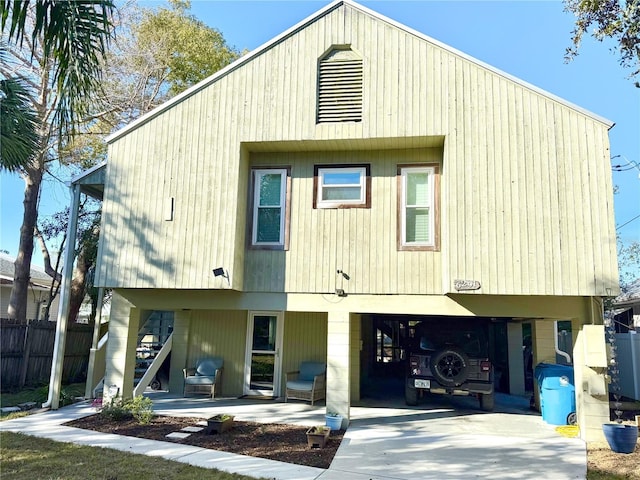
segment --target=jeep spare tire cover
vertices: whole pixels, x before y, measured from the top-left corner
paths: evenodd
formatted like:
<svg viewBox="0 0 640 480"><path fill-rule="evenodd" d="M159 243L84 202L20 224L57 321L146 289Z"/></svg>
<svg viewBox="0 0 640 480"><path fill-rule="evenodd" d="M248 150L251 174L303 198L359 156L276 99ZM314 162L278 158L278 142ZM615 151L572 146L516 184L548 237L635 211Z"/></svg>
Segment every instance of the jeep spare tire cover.
<svg viewBox="0 0 640 480"><path fill-rule="evenodd" d="M431 362L430 366L433 377L444 386L457 386L461 384L467 379L469 360L466 354L460 349L454 347L450 347L439 351L431 356Z"/></svg>

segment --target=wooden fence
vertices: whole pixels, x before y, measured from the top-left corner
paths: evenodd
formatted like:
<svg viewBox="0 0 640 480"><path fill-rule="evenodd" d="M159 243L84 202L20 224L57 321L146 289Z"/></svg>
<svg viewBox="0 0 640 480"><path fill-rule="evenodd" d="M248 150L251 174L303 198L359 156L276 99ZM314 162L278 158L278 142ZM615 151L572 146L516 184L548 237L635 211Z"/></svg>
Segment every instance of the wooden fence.
<svg viewBox="0 0 640 480"><path fill-rule="evenodd" d="M56 323L47 321L31 321L21 324L5 319L0 319L0 389L4 391L22 387L26 385L35 386L49 383L53 356ZM93 333L93 327L85 324L69 324L67 334L62 382L67 383L82 381L86 378L89 354Z"/></svg>

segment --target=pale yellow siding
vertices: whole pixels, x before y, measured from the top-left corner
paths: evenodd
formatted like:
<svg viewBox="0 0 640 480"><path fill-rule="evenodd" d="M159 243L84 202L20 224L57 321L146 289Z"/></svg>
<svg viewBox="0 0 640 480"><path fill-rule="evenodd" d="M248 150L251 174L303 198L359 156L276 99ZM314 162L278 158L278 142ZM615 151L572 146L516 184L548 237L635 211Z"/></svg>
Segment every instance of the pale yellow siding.
<svg viewBox="0 0 640 480"><path fill-rule="evenodd" d="M319 292L334 293L336 288L342 288L348 293L441 293L441 252L397 252L397 182L396 173L398 164L419 163L431 163L440 164L442 156L441 149L427 149L337 152L255 153L251 156L252 167L288 165L292 170L291 241L289 251L248 250L245 256L245 291ZM314 164L345 164L371 164L372 208L333 209L314 209ZM336 274L338 269L347 273L351 280L345 280Z"/></svg>
<svg viewBox="0 0 640 480"><path fill-rule="evenodd" d="M192 312L189 331L187 363L186 367L193 367L199 359L216 356L224 358L224 366L222 384L222 395L241 395L243 391L244 368L245 356L247 311L215 311L197 310Z"/></svg>
<svg viewBox="0 0 640 480"><path fill-rule="evenodd" d="M323 313L285 312L282 360L282 392L284 392L285 384L285 377L284 373L298 370L301 362L306 361L322 362L327 363L327 315Z"/></svg>
<svg viewBox="0 0 640 480"><path fill-rule="evenodd" d="M191 314L191 318L188 336L188 345L187 366L194 365L200 359L212 356L221 356L224 360L223 395L241 395L243 391L244 368L246 345L246 332L247 311L238 311L193 310ZM326 362L327 315L320 313L297 313L289 312L285 314L282 360L282 372L298 370L301 361L311 361ZM281 379L284 383L284 374Z"/></svg>
<svg viewBox="0 0 640 480"><path fill-rule="evenodd" d="M452 292L454 279L478 280L482 287L477 293L519 295L605 295L618 289L607 124L440 46L372 16L351 5L342 5L248 60L156 116L114 138L110 144L97 284L109 287L202 289L229 288L225 279L211 275L211 268L223 267L230 271L232 289L250 291L333 292L336 266L353 276L346 288L353 293L411 294ZM441 252L400 252L396 251L396 165L417 154L384 149L425 149L417 156L430 156L425 139L442 139ZM246 249L248 167L255 161L271 161L258 152L280 152L274 162L293 166L291 244L288 252L254 252ZM315 124L317 60L334 45L348 44L364 58L363 122ZM371 157L372 177L372 209L314 211L310 205L313 162L329 163ZM175 197L174 221L163 221L163 205L167 197Z"/></svg>

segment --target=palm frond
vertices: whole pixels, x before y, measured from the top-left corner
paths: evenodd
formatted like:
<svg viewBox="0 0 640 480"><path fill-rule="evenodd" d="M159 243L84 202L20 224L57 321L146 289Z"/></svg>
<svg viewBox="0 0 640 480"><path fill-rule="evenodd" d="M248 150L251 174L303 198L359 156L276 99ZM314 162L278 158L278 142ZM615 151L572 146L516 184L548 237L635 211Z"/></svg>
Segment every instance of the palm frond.
<svg viewBox="0 0 640 480"><path fill-rule="evenodd" d="M33 45L38 45L42 48L44 56L54 58L53 80L57 87L60 99L56 113L56 120L60 133L65 134L72 133L76 122L87 110L86 103L93 93L100 89L102 73L101 61L114 31L112 19L116 8L113 0L87 0L79 1L57 0L0 0L0 20L3 32L9 26L7 37L14 42L22 42L25 32L25 23L28 11L32 6L35 12L33 30L31 34Z"/></svg>
<svg viewBox="0 0 640 480"><path fill-rule="evenodd" d="M37 133L38 125L38 118L31 105L25 86L19 78L11 78L4 80L0 80L0 170L16 171L26 167L39 148L39 137Z"/></svg>

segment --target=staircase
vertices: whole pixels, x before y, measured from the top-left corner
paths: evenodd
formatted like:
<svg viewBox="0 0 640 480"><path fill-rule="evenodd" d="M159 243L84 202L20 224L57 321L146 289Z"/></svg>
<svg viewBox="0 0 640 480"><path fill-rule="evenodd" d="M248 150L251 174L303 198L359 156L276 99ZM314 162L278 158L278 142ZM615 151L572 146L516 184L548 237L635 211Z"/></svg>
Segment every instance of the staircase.
<svg viewBox="0 0 640 480"><path fill-rule="evenodd" d="M138 339L136 353L136 363L134 381L134 385L138 385L156 359L161 361L168 356L165 352L162 360L158 358L168 339L170 339L173 330L174 316L174 312L164 311L150 311L146 318L143 318L143 324L138 334ZM148 384L152 389L157 390L161 388L163 380L161 369L161 365L156 365L154 370L159 373L153 375Z"/></svg>

